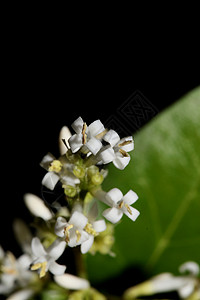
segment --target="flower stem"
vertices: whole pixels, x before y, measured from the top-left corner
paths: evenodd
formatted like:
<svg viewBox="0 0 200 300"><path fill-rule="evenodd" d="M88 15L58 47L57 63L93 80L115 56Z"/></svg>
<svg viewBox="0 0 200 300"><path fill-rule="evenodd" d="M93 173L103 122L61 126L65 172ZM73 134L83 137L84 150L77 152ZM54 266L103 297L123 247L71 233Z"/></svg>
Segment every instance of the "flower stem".
<svg viewBox="0 0 200 300"><path fill-rule="evenodd" d="M84 256L80 251L80 248L78 247L74 247L73 249L74 253L75 261L77 276L79 276L79 277L87 279L88 277L86 269L86 266Z"/></svg>

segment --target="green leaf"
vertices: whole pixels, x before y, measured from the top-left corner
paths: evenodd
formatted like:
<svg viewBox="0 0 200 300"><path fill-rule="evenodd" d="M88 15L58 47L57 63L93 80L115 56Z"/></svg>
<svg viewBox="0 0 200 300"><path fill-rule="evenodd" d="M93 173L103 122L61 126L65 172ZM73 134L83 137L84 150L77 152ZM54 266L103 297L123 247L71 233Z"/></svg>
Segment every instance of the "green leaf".
<svg viewBox="0 0 200 300"><path fill-rule="evenodd" d="M141 213L135 223L125 216L115 229L115 246L116 258L100 255L86 257L90 280L94 283L101 282L117 275L127 268L132 267L139 267L147 272L149 276L163 272L172 272L177 275L179 265L190 259L200 263L200 87L198 87L155 118L135 135L135 149L132 153L129 165L122 171L116 169L113 165L109 167L109 174L103 187L107 191L115 186L125 193L132 189L139 195L139 199L133 206L138 209Z"/></svg>

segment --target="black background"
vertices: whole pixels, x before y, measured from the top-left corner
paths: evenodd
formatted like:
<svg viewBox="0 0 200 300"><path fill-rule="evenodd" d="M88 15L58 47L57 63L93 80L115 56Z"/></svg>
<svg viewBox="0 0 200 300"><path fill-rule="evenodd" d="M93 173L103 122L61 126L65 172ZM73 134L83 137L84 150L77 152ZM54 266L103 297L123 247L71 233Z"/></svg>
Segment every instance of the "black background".
<svg viewBox="0 0 200 300"><path fill-rule="evenodd" d="M18 26L12 25L9 31L5 33L5 40L3 44L1 92L1 195L0 242L4 249L13 251L18 257L20 250L15 241L12 231L12 222L14 218L19 217L31 222L31 217L23 202L23 195L28 192L41 196L41 181L45 171L38 165L42 158L48 151L58 156L57 138L60 128L64 125L69 126L80 115L88 124L94 120L99 119L103 122L107 120L111 114L115 114L120 106L136 91L140 91L157 109L159 113L189 91L199 85L199 61L197 43L197 38L193 39L190 31L187 37L183 29L183 39L177 41L180 37L179 29L173 41L167 31L161 31L155 36L153 30L138 32L134 26L129 28L130 32L113 27L108 31L100 27L94 29L92 24L82 28L82 24L73 32L72 27L56 28L45 26L35 29L34 24L26 29L27 22Z"/></svg>

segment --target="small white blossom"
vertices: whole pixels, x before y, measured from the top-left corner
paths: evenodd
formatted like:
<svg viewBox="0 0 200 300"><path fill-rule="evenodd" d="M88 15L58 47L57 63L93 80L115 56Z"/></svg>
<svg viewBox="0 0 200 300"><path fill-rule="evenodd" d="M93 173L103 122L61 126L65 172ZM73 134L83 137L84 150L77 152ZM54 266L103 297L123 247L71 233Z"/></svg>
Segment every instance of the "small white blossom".
<svg viewBox="0 0 200 300"><path fill-rule="evenodd" d="M191 261L187 262L180 266L179 271L182 273L188 272L188 274L176 276L170 273L162 273L158 275L153 277L149 280L142 283L131 288L126 291L125 295L128 299L131 298L137 298L141 296L151 295L159 293L164 293L176 291L181 299L191 299L187 297L191 297L193 299L199 299L200 291L200 285L198 276L199 272L199 265L195 262Z"/></svg>
<svg viewBox="0 0 200 300"><path fill-rule="evenodd" d="M105 229L106 231L106 225L105 220L101 219L102 220L96 220L98 213L98 209L96 201L93 206L91 208L88 213L88 222L86 226L85 227L85 231L89 234L89 238L81 244L81 252L84 254L88 252L92 245L94 241L95 235L96 237L99 233L104 231Z"/></svg>
<svg viewBox="0 0 200 300"><path fill-rule="evenodd" d="M101 149L102 145L101 140L100 142L101 137L101 133L105 131L105 129L103 125L100 120L93 121L88 127L81 117L80 117L74 121L72 125L71 125L74 130L76 133L69 138L69 144L71 149L74 154L76 152L83 146L95 155Z"/></svg>
<svg viewBox="0 0 200 300"><path fill-rule="evenodd" d="M2 272L0 276L0 294L7 294L13 291L15 288L24 287L33 279L33 275L31 271L30 273L29 267L31 262L31 258L29 255L25 254L21 255L17 260L15 257L11 252L7 252L6 254L5 252L1 263L1 272Z"/></svg>
<svg viewBox="0 0 200 300"><path fill-rule="evenodd" d="M197 277L199 273L199 265L194 262L187 262L180 266L179 270L181 273L185 273L186 271L190 274L179 276L174 276L173 274L169 273L164 273L154 277L151 280L153 291L155 293L160 293L173 291L177 291L181 299L185 299L189 297L195 290L198 286L198 279Z"/></svg>
<svg viewBox="0 0 200 300"><path fill-rule="evenodd" d="M123 196L122 192L118 189L114 188L109 191L109 192L105 194L105 197L104 202L108 205L112 207L107 209L103 212L103 215L106 219L115 224L116 223L122 218L123 214L127 215L131 220L135 221L139 215L139 211L131 206L130 205L136 202L138 198L137 194L131 190L128 192Z"/></svg>
<svg viewBox="0 0 200 300"><path fill-rule="evenodd" d="M88 280L82 278L66 273L65 274L58 276L54 276L54 279L57 284L66 289L75 290L79 290L88 289L90 286L90 284Z"/></svg>
<svg viewBox="0 0 200 300"><path fill-rule="evenodd" d="M116 168L123 170L128 164L130 160L130 155L127 153L134 149L134 142L132 136L125 137L120 140L120 138L116 131L115 131L111 129L107 132L103 138L104 140L110 144L110 145L106 146L100 150L99 154L100 162L104 164L111 163L112 161Z"/></svg>
<svg viewBox="0 0 200 300"><path fill-rule="evenodd" d="M55 262L62 254L64 252L66 244L65 241L62 241L58 239L56 240L45 250L39 239L36 236L32 241L32 245L31 243L33 255L35 258L31 267L31 270L40 270L39 275L40 273L40 277L44 277L47 271L49 270L52 274L57 275L61 275L65 272L66 266L60 265Z"/></svg>
<svg viewBox="0 0 200 300"><path fill-rule="evenodd" d="M58 217L55 227L55 232L57 236L61 237L65 237L65 239L68 244L68 246L73 247L80 245L89 238L89 237L88 233L83 230L88 222L88 220L81 212L75 211L74 211L71 216L68 222L62 217Z"/></svg>
<svg viewBox="0 0 200 300"><path fill-rule="evenodd" d="M43 158L40 164L42 167L48 171L43 178L42 183L42 185L51 190L55 190L54 189L59 180L64 186L69 185L75 187L78 183L79 185L80 181L73 173L74 165L70 163L67 161L66 156L62 156L59 160L55 159L55 158L51 153L47 153Z"/></svg>

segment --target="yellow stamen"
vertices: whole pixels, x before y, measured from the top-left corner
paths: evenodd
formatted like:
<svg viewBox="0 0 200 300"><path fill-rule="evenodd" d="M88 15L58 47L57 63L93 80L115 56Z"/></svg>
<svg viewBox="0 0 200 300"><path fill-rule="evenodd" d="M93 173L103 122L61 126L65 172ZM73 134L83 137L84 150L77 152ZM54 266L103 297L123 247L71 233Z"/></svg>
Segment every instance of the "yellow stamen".
<svg viewBox="0 0 200 300"><path fill-rule="evenodd" d="M87 223L84 229L86 232L94 236L97 236L98 234L94 229L92 226L92 224L88 223Z"/></svg>
<svg viewBox="0 0 200 300"><path fill-rule="evenodd" d="M78 243L79 242L81 237L81 233L77 230L76 231L77 238L76 242Z"/></svg>
<svg viewBox="0 0 200 300"><path fill-rule="evenodd" d="M119 149L119 151L124 157L128 157L129 156L127 152L125 150L121 149Z"/></svg>
<svg viewBox="0 0 200 300"><path fill-rule="evenodd" d="M31 266L31 270L35 271L36 270L41 269L39 274L40 278L44 277L46 273L46 269L47 263L45 260L45 262L39 263L37 263Z"/></svg>
<svg viewBox="0 0 200 300"><path fill-rule="evenodd" d="M7 266L3 265L1 267L1 271L8 274L17 274L16 265L16 259L14 255L10 252L7 252L7 257L9 261L10 265L11 266Z"/></svg>
<svg viewBox="0 0 200 300"><path fill-rule="evenodd" d="M101 132L95 136L96 139L100 139L104 137L104 136L108 131L108 129L105 129L105 130Z"/></svg>
<svg viewBox="0 0 200 300"><path fill-rule="evenodd" d="M12 275L17 274L17 273L16 269L12 269L12 268L6 266L2 266L1 269L2 272L7 274Z"/></svg>
<svg viewBox="0 0 200 300"><path fill-rule="evenodd" d="M118 147L121 147L129 144L132 143L132 140L128 140L123 142L119 144L118 143Z"/></svg>
<svg viewBox="0 0 200 300"><path fill-rule="evenodd" d="M41 269L41 263L37 263L31 266L31 270L33 270L34 271L39 269L40 267Z"/></svg>
<svg viewBox="0 0 200 300"><path fill-rule="evenodd" d="M123 208L124 202L125 201L121 201L118 206L121 210L122 206Z"/></svg>
<svg viewBox="0 0 200 300"><path fill-rule="evenodd" d="M68 244L69 240L69 230L73 228L73 224L72 224L68 225L68 226L64 228L65 240Z"/></svg>
<svg viewBox="0 0 200 300"><path fill-rule="evenodd" d="M58 160L54 160L51 164L49 168L49 171L56 172L56 173L60 172L60 171L62 167L62 163Z"/></svg>
<svg viewBox="0 0 200 300"><path fill-rule="evenodd" d="M127 210L129 213L130 214L132 215L132 212L129 205L127 204L125 204L125 206Z"/></svg>
<svg viewBox="0 0 200 300"><path fill-rule="evenodd" d="M47 262L43 262L42 265L40 273L40 278L44 277L46 273L46 270Z"/></svg>
<svg viewBox="0 0 200 300"><path fill-rule="evenodd" d="M85 144L87 140L87 138L86 131L87 127L86 123L83 124L82 133L83 137L82 138L82 143Z"/></svg>

